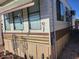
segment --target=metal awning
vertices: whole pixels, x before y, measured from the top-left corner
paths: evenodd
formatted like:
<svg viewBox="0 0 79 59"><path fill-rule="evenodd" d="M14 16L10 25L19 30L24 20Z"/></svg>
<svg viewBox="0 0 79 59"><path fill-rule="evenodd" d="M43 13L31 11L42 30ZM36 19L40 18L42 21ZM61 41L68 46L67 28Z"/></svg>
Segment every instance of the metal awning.
<svg viewBox="0 0 79 59"><path fill-rule="evenodd" d="M12 2L8 3L5 5L4 6L0 6L0 14L10 13L11 12L21 9L28 7L35 5L34 4L33 0L13 0Z"/></svg>

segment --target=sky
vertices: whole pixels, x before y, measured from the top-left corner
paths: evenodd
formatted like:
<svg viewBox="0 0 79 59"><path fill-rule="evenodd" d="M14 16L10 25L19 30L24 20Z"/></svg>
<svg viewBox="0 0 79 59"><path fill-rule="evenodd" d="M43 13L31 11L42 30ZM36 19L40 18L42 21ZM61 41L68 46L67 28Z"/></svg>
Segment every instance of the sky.
<svg viewBox="0 0 79 59"><path fill-rule="evenodd" d="M79 0L68 0L69 3L72 8L72 9L76 11L76 18L78 18L79 20Z"/></svg>

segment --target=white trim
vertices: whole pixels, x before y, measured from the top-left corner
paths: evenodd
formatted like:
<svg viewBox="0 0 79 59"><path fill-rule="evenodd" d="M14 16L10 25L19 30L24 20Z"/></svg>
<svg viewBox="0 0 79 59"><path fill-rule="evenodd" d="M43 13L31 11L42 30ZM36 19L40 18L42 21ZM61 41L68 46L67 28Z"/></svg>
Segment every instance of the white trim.
<svg viewBox="0 0 79 59"><path fill-rule="evenodd" d="M5 16L1 15L2 23L3 27L2 25L3 29L2 29L4 33L5 31L4 21L4 17Z"/></svg>

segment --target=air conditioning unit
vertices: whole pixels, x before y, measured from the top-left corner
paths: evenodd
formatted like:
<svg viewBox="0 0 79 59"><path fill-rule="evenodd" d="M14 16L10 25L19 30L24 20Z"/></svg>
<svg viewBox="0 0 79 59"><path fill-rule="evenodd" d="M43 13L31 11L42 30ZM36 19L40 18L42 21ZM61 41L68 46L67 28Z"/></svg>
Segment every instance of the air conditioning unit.
<svg viewBox="0 0 79 59"><path fill-rule="evenodd" d="M73 10L71 10L71 15L75 15L77 13Z"/></svg>

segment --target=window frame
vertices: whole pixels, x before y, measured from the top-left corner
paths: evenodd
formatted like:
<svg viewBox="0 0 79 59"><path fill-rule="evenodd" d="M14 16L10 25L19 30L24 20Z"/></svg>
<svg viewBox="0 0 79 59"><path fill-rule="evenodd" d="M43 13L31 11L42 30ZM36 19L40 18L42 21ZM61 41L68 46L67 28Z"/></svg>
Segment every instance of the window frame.
<svg viewBox="0 0 79 59"><path fill-rule="evenodd" d="M21 15L22 19L19 18L21 17L15 16L14 17L14 12L12 12L13 23L13 27L14 31L16 30L23 31L24 29L24 23L23 25L23 29L16 29L15 20L16 17L20 19L20 20L24 20L23 17L23 10L19 10L17 11L21 11ZM16 12L16 11L15 10L15 12Z"/></svg>
<svg viewBox="0 0 79 59"><path fill-rule="evenodd" d="M70 19L70 14L69 11L67 7L65 7L66 11L65 10L66 22L69 22L70 20L69 20ZM68 20L67 20L68 19Z"/></svg>
<svg viewBox="0 0 79 59"><path fill-rule="evenodd" d="M56 4L57 16L57 21L64 21L65 19L65 7L63 3L59 0L56 0ZM61 10L63 13L63 18L62 20L62 15ZM62 7L60 6L63 6L63 12L61 9Z"/></svg>

